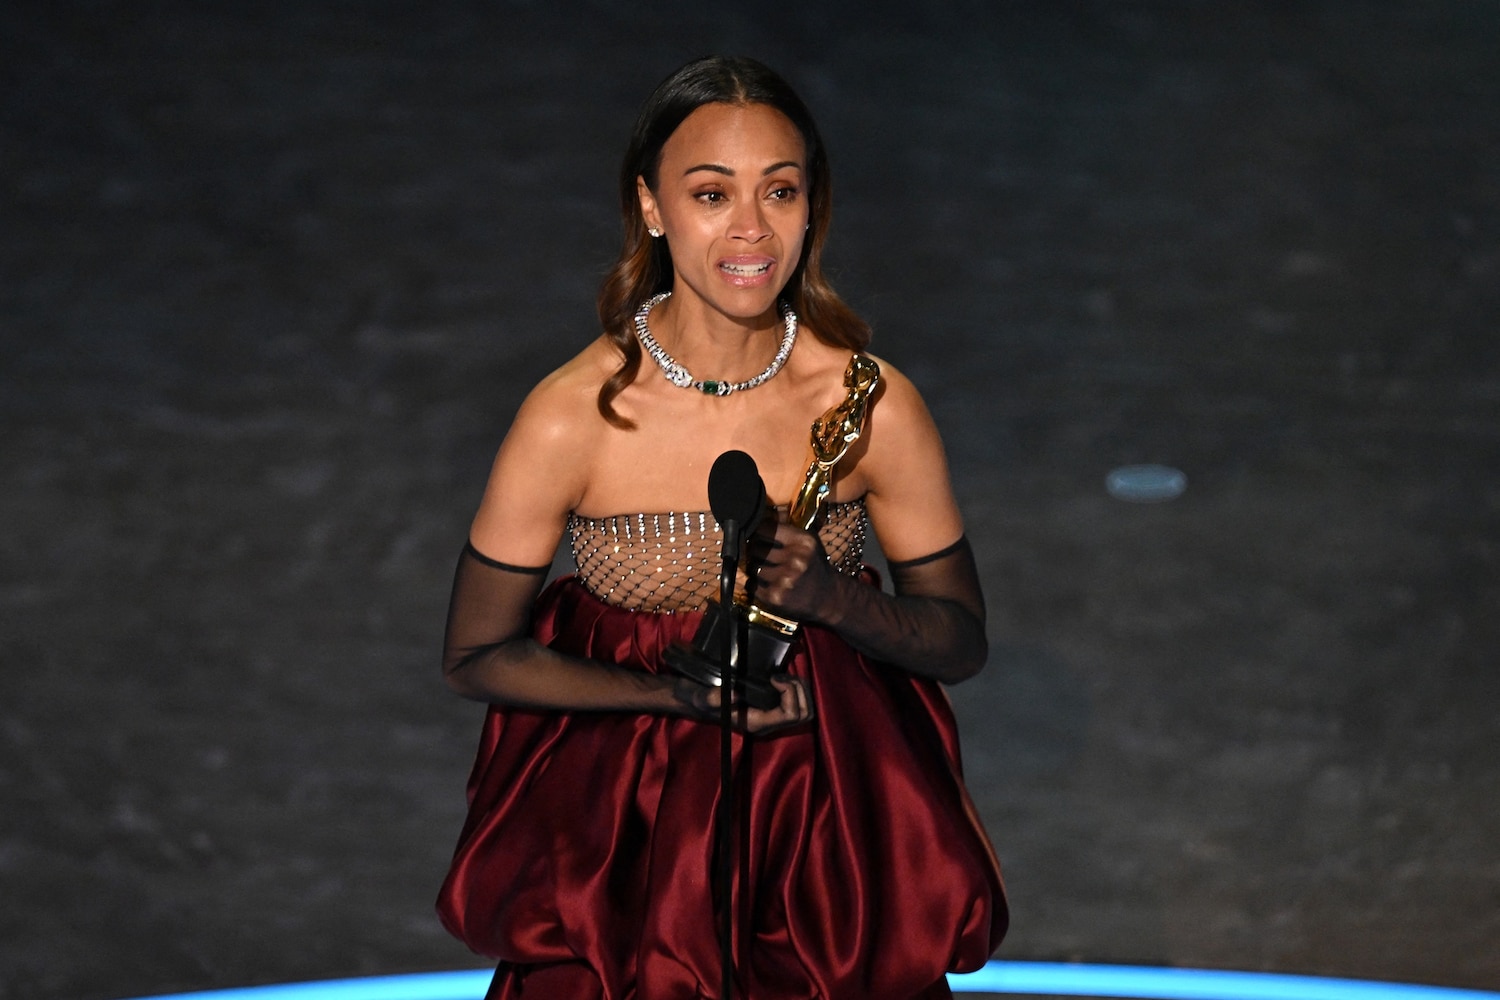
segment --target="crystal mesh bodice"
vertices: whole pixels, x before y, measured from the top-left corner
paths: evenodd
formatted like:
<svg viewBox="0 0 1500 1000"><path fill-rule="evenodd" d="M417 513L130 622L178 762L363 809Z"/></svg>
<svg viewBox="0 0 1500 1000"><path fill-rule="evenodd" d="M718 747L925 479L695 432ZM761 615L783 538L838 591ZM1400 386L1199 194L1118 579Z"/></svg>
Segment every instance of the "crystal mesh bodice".
<svg viewBox="0 0 1500 1000"><path fill-rule="evenodd" d="M599 518L569 517L568 528L578 577L595 596L608 604L633 610L664 612L699 609L718 594L722 531L711 513L706 512L625 514ZM819 535L833 567L848 576L858 573L862 559L868 523L862 498L828 505Z"/></svg>

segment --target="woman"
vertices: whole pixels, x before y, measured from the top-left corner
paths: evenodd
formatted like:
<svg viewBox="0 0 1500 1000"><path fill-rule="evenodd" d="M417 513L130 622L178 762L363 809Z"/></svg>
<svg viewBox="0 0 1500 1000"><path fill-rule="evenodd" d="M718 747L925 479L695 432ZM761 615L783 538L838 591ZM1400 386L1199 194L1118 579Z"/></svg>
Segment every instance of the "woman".
<svg viewBox="0 0 1500 1000"><path fill-rule="evenodd" d="M706 601L717 594L718 527L707 513L707 473L716 456L735 448L753 455L773 501L789 502L808 468L810 423L846 397L842 374L869 331L823 280L819 257L830 219L829 175L819 135L801 100L772 72L751 60L715 58L693 62L660 84L640 114L621 172L625 246L599 297L604 334L530 393L501 446L455 578L443 666L456 692L491 704L469 788L471 811L438 906L446 926L475 950L501 958L490 997L692 998L720 995L714 822L719 796L718 692L672 674L662 661L667 647L691 639ZM770 708L738 708L738 865L733 893L739 987L755 1000L948 997L944 973L978 968L1003 936L1007 916L998 867L959 778L956 730L941 687L976 674L986 657L983 602L937 432L915 388L886 363L861 436L838 466L823 524L815 534L780 519L750 569L756 604L804 623ZM896 595L885 594L858 568L866 522L889 559ZM537 594L562 534L570 533L580 572Z"/></svg>

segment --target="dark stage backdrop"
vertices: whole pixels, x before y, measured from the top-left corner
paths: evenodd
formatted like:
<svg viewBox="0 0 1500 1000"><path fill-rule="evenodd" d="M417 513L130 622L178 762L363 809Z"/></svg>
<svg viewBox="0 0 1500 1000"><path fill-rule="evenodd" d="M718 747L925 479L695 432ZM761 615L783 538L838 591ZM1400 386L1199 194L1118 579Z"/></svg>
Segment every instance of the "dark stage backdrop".
<svg viewBox="0 0 1500 1000"><path fill-rule="evenodd" d="M436 662L450 574L494 449L527 387L595 335L591 298L617 239L612 173L637 104L660 77L699 53L745 51L784 70L821 116L838 178L833 264L841 289L877 326L876 350L915 378L941 423L987 587L993 655L985 675L954 690L972 789L1010 878L1015 926L1001 956L1265 969L1500 987L1500 625L1500 341L1500 7L1488 2L1165 2L764 5L20 0L0 10L0 999L99 1000L145 992L480 965L438 928L430 907L458 827L480 710L442 687ZM1168 505L1127 505L1103 491L1110 468L1161 461L1187 473L1188 492Z"/></svg>

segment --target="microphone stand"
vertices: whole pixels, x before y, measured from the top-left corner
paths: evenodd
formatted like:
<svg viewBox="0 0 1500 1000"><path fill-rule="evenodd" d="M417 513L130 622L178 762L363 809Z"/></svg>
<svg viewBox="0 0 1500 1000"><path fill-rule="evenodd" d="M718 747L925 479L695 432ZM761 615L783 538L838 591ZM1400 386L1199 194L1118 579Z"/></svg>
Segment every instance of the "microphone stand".
<svg viewBox="0 0 1500 1000"><path fill-rule="evenodd" d="M755 529L765 505L765 489L752 457L743 451L731 450L721 454L710 469L708 488L710 507L722 530L721 566L718 609L724 619L721 640L722 664L700 663L698 655L690 651L673 668L700 683L720 688L721 790L716 832L720 853L715 879L723 906L721 929L721 1000L734 1000L735 868L736 855L735 786L732 733L735 711L741 711L745 685L741 661L745 654L744 623L734 609L734 586L745 536ZM713 658L709 648L697 651ZM748 759L748 733L743 740ZM711 649L712 639L703 644Z"/></svg>
<svg viewBox="0 0 1500 1000"><path fill-rule="evenodd" d="M732 728L736 685L738 681L739 633L737 616L730 613L723 634L723 668L720 711L721 755L721 793L718 836L720 845L719 876L725 912L720 934L721 956L721 997L725 1000L733 999L733 942L735 909L733 887L735 852L731 850L735 831L734 814L734 780L732 756ZM723 560L720 577L720 608L733 609L733 592L741 542L739 525L732 519L723 524Z"/></svg>

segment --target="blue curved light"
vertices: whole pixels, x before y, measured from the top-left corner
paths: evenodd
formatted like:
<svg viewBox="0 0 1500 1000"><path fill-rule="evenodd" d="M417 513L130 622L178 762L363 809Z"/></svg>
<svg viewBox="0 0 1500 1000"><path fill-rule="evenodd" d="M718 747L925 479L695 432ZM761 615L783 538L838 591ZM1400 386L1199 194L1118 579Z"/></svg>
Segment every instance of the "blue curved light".
<svg viewBox="0 0 1500 1000"><path fill-rule="evenodd" d="M954 993L997 993L1176 1000L1500 1000L1500 992L1312 976L1146 967L1029 962L992 961L974 974L948 976ZM335 980L206 991L137 998L133 1000L482 1000L492 975L491 969Z"/></svg>
<svg viewBox="0 0 1500 1000"><path fill-rule="evenodd" d="M357 978L204 991L137 998L133 1000L482 1000L493 976L493 968L480 970Z"/></svg>
<svg viewBox="0 0 1500 1000"><path fill-rule="evenodd" d="M1151 967L992 961L974 974L948 977L954 992L981 992L1175 1000L1500 1000L1500 992L1312 976Z"/></svg>

